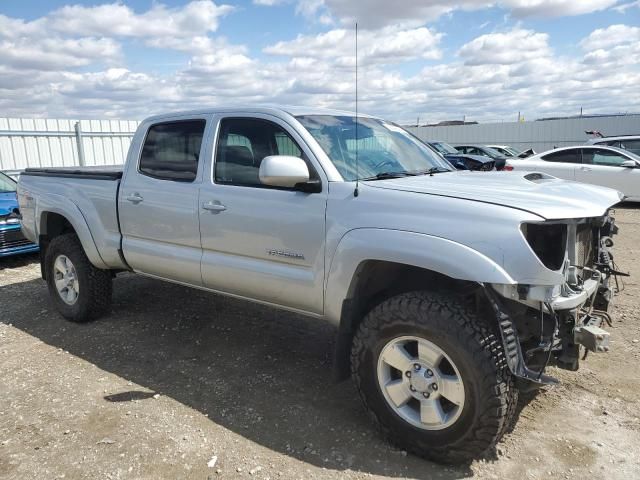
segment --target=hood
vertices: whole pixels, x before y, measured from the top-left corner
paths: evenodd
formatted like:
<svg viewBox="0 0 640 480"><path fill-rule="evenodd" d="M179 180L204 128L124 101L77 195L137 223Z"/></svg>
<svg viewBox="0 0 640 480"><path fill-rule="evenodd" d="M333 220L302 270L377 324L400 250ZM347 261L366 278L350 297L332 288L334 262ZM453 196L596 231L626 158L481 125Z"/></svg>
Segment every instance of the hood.
<svg viewBox="0 0 640 480"><path fill-rule="evenodd" d="M0 216L4 216L10 214L14 209L18 207L17 197L15 192L9 192L7 193L0 193Z"/></svg>
<svg viewBox="0 0 640 480"><path fill-rule="evenodd" d="M468 154L460 153L449 153L444 155L446 156L444 157L451 157L468 158L480 163L484 163L493 162L494 160L488 157L484 156Z"/></svg>
<svg viewBox="0 0 640 480"><path fill-rule="evenodd" d="M457 172L435 174L365 182L369 187L390 189L425 194L442 196L501 205L529 212L549 220L603 216L612 205L620 202L623 197L621 193L613 189L558 179L547 174L527 172L485 172L455 171Z"/></svg>

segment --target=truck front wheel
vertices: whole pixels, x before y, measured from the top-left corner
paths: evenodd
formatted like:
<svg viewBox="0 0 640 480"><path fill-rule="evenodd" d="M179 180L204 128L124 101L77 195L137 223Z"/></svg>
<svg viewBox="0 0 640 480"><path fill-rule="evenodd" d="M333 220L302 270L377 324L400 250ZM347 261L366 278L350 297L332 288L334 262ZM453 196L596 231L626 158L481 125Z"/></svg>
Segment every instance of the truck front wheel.
<svg viewBox="0 0 640 480"><path fill-rule="evenodd" d="M475 459L495 445L511 422L517 400L517 390L507 366L500 340L456 296L426 292L411 292L390 298L371 310L362 321L355 336L352 349L352 374L363 402L379 428L393 443L410 452L442 463L459 463Z"/></svg>
<svg viewBox="0 0 640 480"><path fill-rule="evenodd" d="M46 275L49 292L58 310L66 319L76 322L84 322L97 318L108 310L110 304L112 292L112 280L109 272L95 267L89 261L78 238L75 234L66 234L54 238L46 250L45 261Z"/></svg>

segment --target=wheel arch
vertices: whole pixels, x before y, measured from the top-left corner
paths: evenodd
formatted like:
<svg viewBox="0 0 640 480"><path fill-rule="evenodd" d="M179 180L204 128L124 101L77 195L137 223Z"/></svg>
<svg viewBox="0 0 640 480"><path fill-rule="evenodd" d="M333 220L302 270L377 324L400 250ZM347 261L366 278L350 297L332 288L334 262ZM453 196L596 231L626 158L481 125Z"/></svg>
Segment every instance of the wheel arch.
<svg viewBox="0 0 640 480"><path fill-rule="evenodd" d="M338 328L334 354L334 379L338 381L346 379L349 375L350 350L353 336L365 313L377 304L391 296L414 290L443 290L469 293L475 291L481 283L516 283L497 263L480 253L466 246L443 238L403 231L372 229L360 229L349 232L340 242L333 257L327 279L325 301L325 315Z"/></svg>
<svg viewBox="0 0 640 480"><path fill-rule="evenodd" d="M39 208L37 225L38 229L38 240L41 250L41 261L45 258L48 245L53 238L68 233L75 233L77 236L88 258L93 265L99 268L108 268L101 257L88 226L80 210L72 202L64 201L61 208L58 202L54 205L43 205ZM46 272L41 263L42 277L46 280Z"/></svg>

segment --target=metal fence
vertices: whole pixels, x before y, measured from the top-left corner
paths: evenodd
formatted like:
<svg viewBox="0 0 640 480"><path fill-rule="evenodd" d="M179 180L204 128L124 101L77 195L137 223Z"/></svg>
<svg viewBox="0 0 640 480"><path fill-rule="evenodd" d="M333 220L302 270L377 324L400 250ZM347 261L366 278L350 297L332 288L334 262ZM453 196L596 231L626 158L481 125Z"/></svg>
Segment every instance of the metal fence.
<svg viewBox="0 0 640 480"><path fill-rule="evenodd" d="M94 166L107 165L118 165L124 163L131 139L139 123L135 121L121 120L85 120L0 118L0 170L13 176L28 167Z"/></svg>
<svg viewBox="0 0 640 480"><path fill-rule="evenodd" d="M421 139L429 141L443 141L453 145L460 144L486 144L509 145L522 150L532 148L537 152L541 152L557 147L584 144L590 136L584 133L588 130L597 130L608 136L621 135L640 135L640 114L618 115L570 118L539 121L494 123L447 126L431 126L409 127L409 130Z"/></svg>

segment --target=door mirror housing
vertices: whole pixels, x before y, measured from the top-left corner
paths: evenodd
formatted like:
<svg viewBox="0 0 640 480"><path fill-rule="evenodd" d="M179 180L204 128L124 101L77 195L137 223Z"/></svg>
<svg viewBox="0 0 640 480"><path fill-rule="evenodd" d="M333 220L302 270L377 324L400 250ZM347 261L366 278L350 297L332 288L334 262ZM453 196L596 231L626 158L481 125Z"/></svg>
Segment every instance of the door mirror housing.
<svg viewBox="0 0 640 480"><path fill-rule="evenodd" d="M638 164L633 160L626 160L620 164L621 167L630 168L637 168L638 166Z"/></svg>
<svg viewBox="0 0 640 480"><path fill-rule="evenodd" d="M264 185L288 188L297 188L301 184L308 184L310 175L308 167L304 160L294 156L280 155L272 155L264 158L261 162L259 170L259 176L260 182Z"/></svg>

